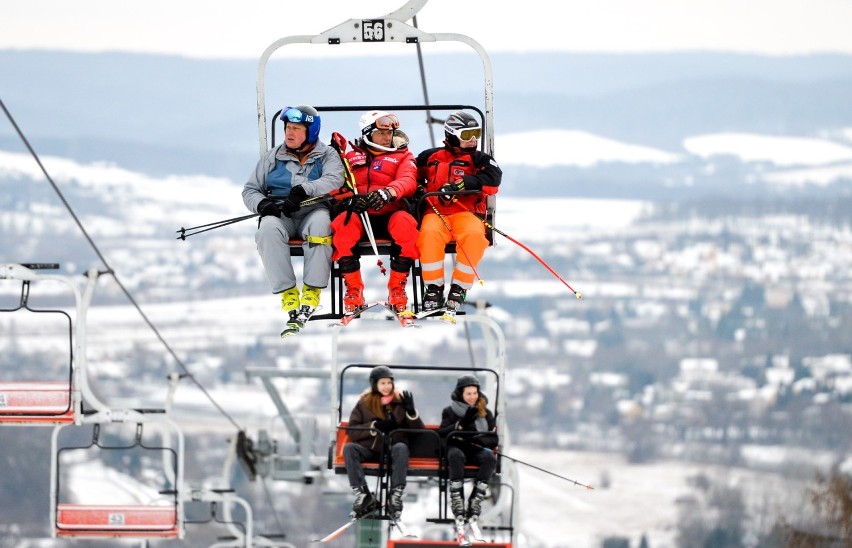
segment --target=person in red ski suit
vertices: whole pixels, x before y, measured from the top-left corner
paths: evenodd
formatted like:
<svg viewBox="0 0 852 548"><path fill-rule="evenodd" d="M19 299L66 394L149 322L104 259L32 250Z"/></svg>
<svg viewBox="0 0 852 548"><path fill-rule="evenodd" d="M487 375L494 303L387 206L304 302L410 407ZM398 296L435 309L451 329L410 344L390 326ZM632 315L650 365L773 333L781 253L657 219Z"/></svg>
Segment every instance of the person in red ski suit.
<svg viewBox="0 0 852 548"><path fill-rule="evenodd" d="M355 245L366 235L361 214L366 213L375 232L382 233L386 231L399 250L391 259L387 302L399 312L406 310L408 301L405 289L409 272L414 261L420 257L417 247L417 222L407 209L407 203L404 199L413 196L416 189L416 169L414 156L408 149L408 138L400 129L397 115L381 111L367 111L360 119L361 138L345 156L352 170L358 195L351 199L347 210L338 214L332 221L333 241L333 260L338 263L345 284L344 313L354 314L365 306L359 259Z"/></svg>
<svg viewBox="0 0 852 548"><path fill-rule="evenodd" d="M444 124L445 136L444 146L423 151L417 156L418 176L421 187L426 193L441 192L447 195L438 197L427 197L417 243L420 255L424 288L423 311L436 310L444 306L444 261L446 243L456 241L456 262L453 270L451 286L446 299L446 308L455 310L464 303L467 291L473 286L476 268L488 245L484 225L478 216L486 214L486 197L497 193L502 177L502 171L491 156L476 149L482 131L479 122L467 112L459 111L450 115ZM475 194L452 194L460 191L479 191Z"/></svg>

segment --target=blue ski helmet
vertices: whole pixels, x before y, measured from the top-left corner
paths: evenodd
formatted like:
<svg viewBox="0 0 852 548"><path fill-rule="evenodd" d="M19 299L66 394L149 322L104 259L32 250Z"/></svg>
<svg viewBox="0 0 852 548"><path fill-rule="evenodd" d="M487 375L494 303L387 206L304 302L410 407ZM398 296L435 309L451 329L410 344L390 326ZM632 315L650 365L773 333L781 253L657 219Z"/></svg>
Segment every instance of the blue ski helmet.
<svg viewBox="0 0 852 548"><path fill-rule="evenodd" d="M295 107L288 106L282 109L280 119L285 122L300 123L306 126L307 130L307 144L314 144L318 141L321 125L321 119L316 109L308 105L299 105Z"/></svg>

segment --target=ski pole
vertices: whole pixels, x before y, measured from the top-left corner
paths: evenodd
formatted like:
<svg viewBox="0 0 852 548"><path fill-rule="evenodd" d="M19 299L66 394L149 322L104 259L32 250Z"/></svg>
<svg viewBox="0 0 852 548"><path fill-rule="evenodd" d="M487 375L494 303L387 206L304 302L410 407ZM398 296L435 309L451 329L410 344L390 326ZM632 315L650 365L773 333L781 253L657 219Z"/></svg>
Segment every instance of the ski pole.
<svg viewBox="0 0 852 548"><path fill-rule="evenodd" d="M457 247L464 255L474 274L479 281L479 285L484 285L484 281L479 274L454 232L442 214L438 210L430 198L426 197L426 201L436 215L437 215L456 243Z"/></svg>
<svg viewBox="0 0 852 548"><path fill-rule="evenodd" d="M313 205L327 201L340 201L347 198L352 197L354 193L351 190L342 188L325 194L313 197L307 198L300 203L300 207Z"/></svg>
<svg viewBox="0 0 852 548"><path fill-rule="evenodd" d="M585 484L534 465L512 457L504 453L500 452L495 454L503 458L507 458L515 462L529 467L569 482L575 485L583 487L589 490L595 489L590 485ZM467 442L473 446L493 452L493 450L471 441Z"/></svg>
<svg viewBox="0 0 852 548"><path fill-rule="evenodd" d="M226 226L238 222L259 216L255 213L211 223L188 228L182 227L176 231L179 235L177 239L185 240L187 237ZM308 198L300 203L300 207L303 206L314 205L326 201L341 200L353 195L349 190L338 189L337 191L333 191L319 196Z"/></svg>
<svg viewBox="0 0 852 548"><path fill-rule="evenodd" d="M243 216L198 226L187 228L182 227L178 230L176 232L180 234L176 239L185 240L187 237L226 226L238 222L259 216L260 215L256 213ZM187 233L187 231L196 231L192 232ZM205 230L196 230L202 228Z"/></svg>
<svg viewBox="0 0 852 548"><path fill-rule="evenodd" d="M344 154L346 146L346 140L339 132L333 132L331 144L337 151L343 163L345 176L344 179L346 184L352 191L354 195L358 195L356 182L352 170L351 166ZM372 249L377 259L377 264L382 275L386 275L386 270L379 254L375 238L368 214L365 212L360 214L361 220Z"/></svg>
<svg viewBox="0 0 852 548"><path fill-rule="evenodd" d="M513 238L504 232L498 229L484 219L477 216L478 219L487 227L501 235L522 248L535 258L543 266L558 279L575 295L577 299L583 299L582 294L573 289L560 275L537 254L527 246L519 241ZM457 199L453 198L453 202L459 205L467 211L471 210L461 203Z"/></svg>

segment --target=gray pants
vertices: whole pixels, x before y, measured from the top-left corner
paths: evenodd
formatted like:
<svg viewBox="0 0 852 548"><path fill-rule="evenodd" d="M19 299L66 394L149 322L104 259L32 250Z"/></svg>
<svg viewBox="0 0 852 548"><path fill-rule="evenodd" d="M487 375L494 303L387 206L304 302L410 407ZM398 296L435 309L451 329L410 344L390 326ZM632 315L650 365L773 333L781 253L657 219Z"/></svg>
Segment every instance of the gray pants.
<svg viewBox="0 0 852 548"><path fill-rule="evenodd" d="M361 463L365 460L380 460L380 454L351 441L344 446L343 454L349 481L351 487L359 487L367 484ZM391 449L391 488L398 486L405 486L409 459L409 447L404 443L400 442L393 445Z"/></svg>
<svg viewBox="0 0 852 548"><path fill-rule="evenodd" d="M294 212L292 218L284 216L278 217L266 216L261 218L255 237L256 244L273 292L277 294L296 286L297 282L292 263L288 241L292 238L305 239L309 236L326 237L331 234L329 211L326 207L315 206ZM330 274L332 250L332 245L313 244L306 241L303 245L304 255L303 283L314 287L323 288L327 286Z"/></svg>
<svg viewBox="0 0 852 548"><path fill-rule="evenodd" d="M492 451L474 448L465 451L458 447L454 446L450 446L447 451L448 469L448 473L450 481L461 480L464 478L464 467L466 463L479 466L476 476L476 481L489 482L496 469L496 457Z"/></svg>

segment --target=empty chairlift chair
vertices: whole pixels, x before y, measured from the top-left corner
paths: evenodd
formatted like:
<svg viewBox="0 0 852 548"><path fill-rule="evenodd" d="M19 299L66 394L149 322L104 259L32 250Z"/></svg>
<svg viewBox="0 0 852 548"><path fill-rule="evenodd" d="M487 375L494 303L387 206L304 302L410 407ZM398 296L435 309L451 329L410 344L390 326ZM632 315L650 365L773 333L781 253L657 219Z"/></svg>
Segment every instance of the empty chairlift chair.
<svg viewBox="0 0 852 548"><path fill-rule="evenodd" d="M95 418L83 417L91 423L91 438L87 444L63 444L62 433L74 431L74 439L79 438L84 427L69 425L56 426L52 437L51 488L51 514L54 537L99 538L183 538L184 528L182 491L184 442L182 433L172 421L155 412L138 410L114 411L96 413ZM119 423L136 426L131 441L119 441L121 436L104 434L104 428ZM147 430L159 435L161 442L152 442L143 437ZM162 468L151 466L161 458ZM72 479L75 466L81 474ZM105 468L99 474L91 474L92 469L98 472L98 467ZM120 472L114 465L121 464L125 469ZM82 498L89 499L84 504L76 501ZM113 419L112 424L106 420L107 415Z"/></svg>
<svg viewBox="0 0 852 548"><path fill-rule="evenodd" d="M80 399L74 385L75 354L74 339L79 337L83 327L80 322L81 293L70 277L39 274L36 270L59 267L53 264L45 265L2 264L0 268L0 288L4 293L20 282L20 292L16 306L0 306L0 312L5 313L2 321L9 322L0 343L20 348L24 355L29 352L61 356L61 360L68 362L63 370L47 364L41 369L28 365L24 367L16 360L14 352L5 351L0 359L0 424L36 425L73 423L78 413ZM48 288L44 293L54 295L49 287L57 283L68 286L75 298L78 322L76 331L70 314L63 310L31 307L31 293L32 287Z"/></svg>

